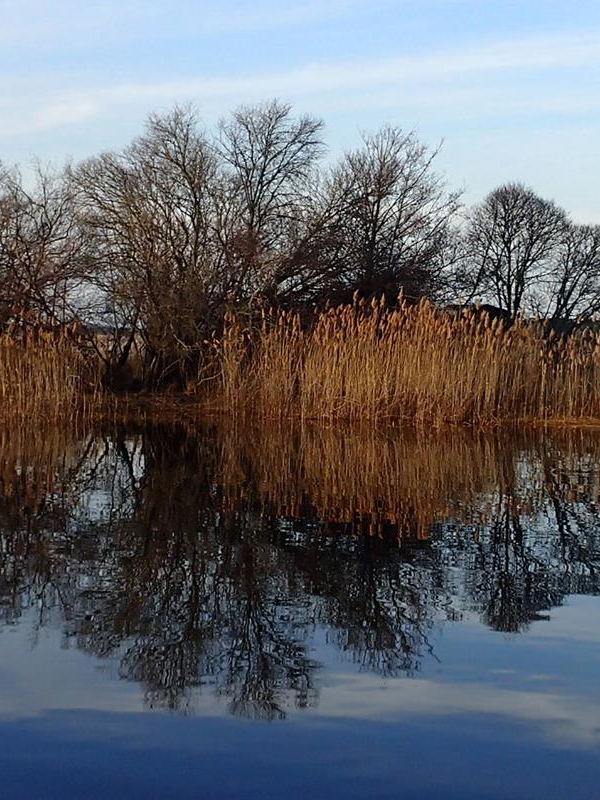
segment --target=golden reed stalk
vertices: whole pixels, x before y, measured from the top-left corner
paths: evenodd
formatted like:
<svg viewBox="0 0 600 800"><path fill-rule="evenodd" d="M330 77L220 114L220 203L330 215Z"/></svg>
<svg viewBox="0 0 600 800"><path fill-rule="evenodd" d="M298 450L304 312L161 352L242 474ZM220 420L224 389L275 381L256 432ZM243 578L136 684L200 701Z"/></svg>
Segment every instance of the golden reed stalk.
<svg viewBox="0 0 600 800"><path fill-rule="evenodd" d="M410 428L376 430L369 426L325 427L318 425L297 425L293 423L272 426L217 424L210 435L219 452L211 467L215 470L212 485L220 487L224 511L245 509L250 501L254 511L268 519L303 518L321 522L320 531L339 532L340 527L357 534L429 539L434 524L455 521L470 525L475 538L482 527L505 511L518 518L540 513L550 497L563 502L583 502L595 506L600 496L597 465L600 454L600 432L570 428L549 433L535 428L520 428L509 431L471 431L464 428L440 431ZM198 429L192 425L189 435L198 437ZM204 451L201 456L202 466L208 462Z"/></svg>
<svg viewBox="0 0 600 800"><path fill-rule="evenodd" d="M475 540L486 526L506 513L515 519L552 513L553 504L595 509L600 501L600 431L571 428L549 432L526 427L508 431L428 430L412 428L375 430L372 426L325 427L318 425L239 425L228 420L161 426L82 425L80 429L53 425L41 433L26 425L0 427L0 504L4 510L2 520L28 531L32 516L55 513L57 521L93 487L120 486L124 453L142 454L144 476L135 492L136 513L156 530L185 530L200 508L222 514L223 524L262 519L274 530L280 530L277 520L299 517L312 523L316 535L344 533L399 539L426 539L435 534L437 524L451 522L467 525Z"/></svg>
<svg viewBox="0 0 600 800"><path fill-rule="evenodd" d="M459 423L484 426L509 421L558 421L600 419L600 334L589 331L565 339L543 338L533 324L517 319L509 328L473 310L456 316L441 312L427 302L390 309L382 303L360 302L323 311L310 326L302 326L299 313L283 311L265 313L259 330L248 330L234 317L228 317L223 335L215 344L220 376L219 386L212 398L215 404L238 415L248 412L267 418L315 420L359 420L375 422L408 419L425 424Z"/></svg>
<svg viewBox="0 0 600 800"><path fill-rule="evenodd" d="M26 421L31 424L55 423L59 421L73 423L77 420L90 416L101 400L100 381L95 366L85 359L66 331L58 333L42 331L23 332L18 337L9 332L0 335L0 421Z"/></svg>

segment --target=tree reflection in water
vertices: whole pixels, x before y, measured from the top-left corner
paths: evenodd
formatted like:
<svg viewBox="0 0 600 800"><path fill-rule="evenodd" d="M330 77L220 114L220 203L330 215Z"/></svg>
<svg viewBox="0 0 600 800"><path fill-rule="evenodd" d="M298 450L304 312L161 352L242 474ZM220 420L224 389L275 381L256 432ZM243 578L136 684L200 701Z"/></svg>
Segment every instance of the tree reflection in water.
<svg viewBox="0 0 600 800"><path fill-rule="evenodd" d="M319 633L360 668L386 676L417 672L424 658L435 657L435 630L446 621L473 610L494 630L516 632L545 615L568 594L599 592L600 539L598 514L600 437L575 433L495 435L393 433L383 434L328 430L244 431L207 426L195 430L150 426L66 436L54 431L34 440L21 432L0 439L0 623L10 625L34 609L37 629L59 624L66 644L117 662L119 675L142 684L148 704L184 710L196 691L211 691L224 698L235 715L279 719L291 703L302 708L318 703L319 665L313 645Z"/></svg>

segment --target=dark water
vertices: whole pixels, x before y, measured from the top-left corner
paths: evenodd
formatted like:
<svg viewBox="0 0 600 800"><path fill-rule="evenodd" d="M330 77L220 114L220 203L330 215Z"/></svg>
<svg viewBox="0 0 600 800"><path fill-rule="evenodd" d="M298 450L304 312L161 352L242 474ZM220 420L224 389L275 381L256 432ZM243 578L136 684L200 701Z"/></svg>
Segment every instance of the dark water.
<svg viewBox="0 0 600 800"><path fill-rule="evenodd" d="M29 798L407 798L481 799L600 798L600 436L590 433L473 435L294 430L183 429L153 426L76 434L13 432L0 433L0 767L2 800Z"/></svg>

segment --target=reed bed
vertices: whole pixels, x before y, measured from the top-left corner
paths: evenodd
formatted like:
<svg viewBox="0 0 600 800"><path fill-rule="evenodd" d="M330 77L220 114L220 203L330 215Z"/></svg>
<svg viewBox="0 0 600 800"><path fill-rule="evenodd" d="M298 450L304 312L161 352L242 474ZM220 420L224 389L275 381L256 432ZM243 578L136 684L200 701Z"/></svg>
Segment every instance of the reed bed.
<svg viewBox="0 0 600 800"><path fill-rule="evenodd" d="M30 519L40 514L51 505L51 498L58 497L69 483L71 477L77 474L89 448L90 432L71 426L51 426L40 428L25 424L11 424L0 426L0 503L4 519L19 520L25 513Z"/></svg>
<svg viewBox="0 0 600 800"><path fill-rule="evenodd" d="M296 428L287 426L268 429L238 430L234 427L224 439L221 460L222 475L216 480L223 488L225 500L233 507L250 486L260 502L262 513L276 517L314 517L334 529L341 524L358 534L380 535L393 532L400 538L428 539L431 523L454 517L478 517L483 500L512 468L512 463L502 463L513 448L500 449L497 440L487 437L482 438L461 433L432 435L411 430L390 435L370 429L339 430L308 425Z"/></svg>
<svg viewBox="0 0 600 800"><path fill-rule="evenodd" d="M94 362L84 358L67 331L58 332L32 331L15 335L9 332L0 335L0 421L26 421L33 425L64 422L71 424L91 416L103 402L98 369Z"/></svg>
<svg viewBox="0 0 600 800"><path fill-rule="evenodd" d="M0 500L2 524L47 524L54 513L59 530L62 518L97 481L106 481L118 506L120 482L134 461L144 469L136 501L152 530L185 528L185 519L197 518L199 509L211 509L222 516L223 525L242 514L244 519L263 518L275 531L282 528L274 521L292 517L312 522L314 533L349 533L387 538L427 540L441 523L467 524L475 540L487 525L507 514L517 519L548 512L548 502L581 503L596 509L600 501L600 432L570 428L551 432L525 427L513 431L429 430L412 428L377 430L370 426L325 427L318 425L240 425L219 421L208 424L131 428L107 424L84 427L50 426L44 433L27 426L0 426ZM133 460L124 472L124 454Z"/></svg>
<svg viewBox="0 0 600 800"><path fill-rule="evenodd" d="M600 335L589 331L563 339L540 335L540 326L518 319L508 326L473 309L456 316L440 311L426 301L412 306L404 302L392 310L381 303L360 303L329 309L319 314L310 326L303 325L299 313L280 311L266 312L257 331L249 330L233 316L227 319L223 336L216 344L220 378L216 401L235 414L250 412L266 418L300 418L304 420L366 420L375 422L408 419L424 424L458 423L484 426L509 421L600 419Z"/></svg>
<svg viewBox="0 0 600 800"><path fill-rule="evenodd" d="M549 496L571 503L579 499L594 505L600 500L600 487L597 463L600 456L600 432L572 429L548 432L528 427L508 431L472 431L463 427L440 431L413 428L378 430L370 426L325 427L318 425L298 425L291 423L269 426L218 426L215 438L220 450L213 484L221 487L224 508L245 508L251 497L256 511L268 518L310 518L320 521L333 533L341 526L356 533L423 540L430 537L435 524L454 521L469 525L474 536L491 520L506 512L518 518L541 512Z"/></svg>

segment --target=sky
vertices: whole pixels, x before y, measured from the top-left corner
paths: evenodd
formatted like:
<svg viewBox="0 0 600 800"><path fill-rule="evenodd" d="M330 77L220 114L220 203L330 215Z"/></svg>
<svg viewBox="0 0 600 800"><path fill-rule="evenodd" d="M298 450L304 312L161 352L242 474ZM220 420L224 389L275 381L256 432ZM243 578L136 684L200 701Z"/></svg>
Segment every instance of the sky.
<svg viewBox="0 0 600 800"><path fill-rule="evenodd" d="M466 204L480 201L494 186L517 179L566 208L577 222L600 224L600 4L597 0L325 0L103 0L0 0L0 161L28 168L34 157L57 166L101 151L122 148L142 130L148 112L167 110L177 103L193 102L209 127L238 105L276 97L324 120L331 157L358 145L361 134L389 123L414 132L431 147L444 142L436 163L452 188L463 189Z"/></svg>

